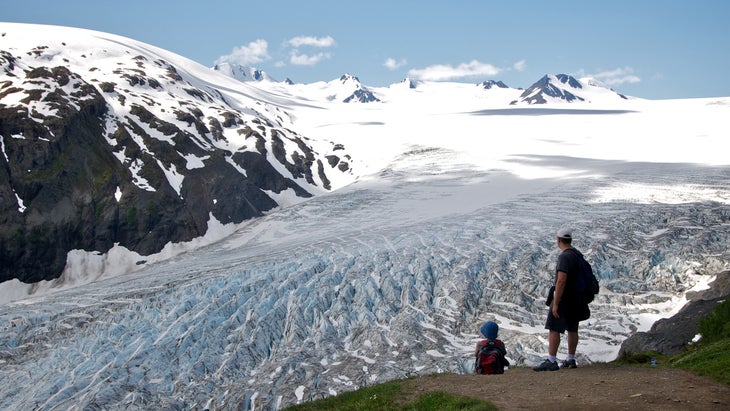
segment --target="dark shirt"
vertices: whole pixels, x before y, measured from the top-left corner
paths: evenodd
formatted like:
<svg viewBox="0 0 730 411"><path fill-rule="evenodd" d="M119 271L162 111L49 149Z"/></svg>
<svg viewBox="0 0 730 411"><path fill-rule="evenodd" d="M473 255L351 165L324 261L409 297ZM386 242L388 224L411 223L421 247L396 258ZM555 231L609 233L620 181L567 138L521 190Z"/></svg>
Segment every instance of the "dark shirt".
<svg viewBox="0 0 730 411"><path fill-rule="evenodd" d="M579 259L581 254L577 249L572 248L568 248L559 255L556 267L556 282L557 280L557 272L560 271L567 273L567 279L565 288L561 300L567 303L574 303L577 299L577 287L576 282L580 267L580 263Z"/></svg>

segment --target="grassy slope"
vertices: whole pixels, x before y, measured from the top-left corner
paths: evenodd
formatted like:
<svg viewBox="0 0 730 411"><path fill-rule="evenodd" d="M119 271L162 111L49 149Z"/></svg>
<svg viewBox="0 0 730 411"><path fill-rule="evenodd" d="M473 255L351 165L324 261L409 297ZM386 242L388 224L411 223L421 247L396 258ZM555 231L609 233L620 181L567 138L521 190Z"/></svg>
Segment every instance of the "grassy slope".
<svg viewBox="0 0 730 411"><path fill-rule="evenodd" d="M684 352L671 358L669 362L671 366L682 368L694 371L701 375L717 380L726 384L730 384L730 299L726 299L709 315L700 322L699 331L702 336L700 342Z"/></svg>

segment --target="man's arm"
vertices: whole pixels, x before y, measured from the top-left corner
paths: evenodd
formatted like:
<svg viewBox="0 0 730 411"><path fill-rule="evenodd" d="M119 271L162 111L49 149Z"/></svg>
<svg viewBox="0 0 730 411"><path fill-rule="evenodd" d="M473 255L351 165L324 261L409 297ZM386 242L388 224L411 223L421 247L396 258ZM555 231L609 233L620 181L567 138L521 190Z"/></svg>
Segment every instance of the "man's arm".
<svg viewBox="0 0 730 411"><path fill-rule="evenodd" d="M555 286L554 298L552 304L552 313L554 318L560 318L558 314L558 307L563 295L567 281L567 273L562 271L557 271L557 278Z"/></svg>

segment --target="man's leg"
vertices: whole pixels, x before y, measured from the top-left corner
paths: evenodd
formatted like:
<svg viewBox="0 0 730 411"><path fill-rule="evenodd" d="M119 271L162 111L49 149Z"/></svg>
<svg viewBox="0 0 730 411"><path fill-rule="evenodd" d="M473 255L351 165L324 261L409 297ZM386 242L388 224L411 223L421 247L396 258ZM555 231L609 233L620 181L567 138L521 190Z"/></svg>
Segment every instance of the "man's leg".
<svg viewBox="0 0 730 411"><path fill-rule="evenodd" d="M548 353L551 359L556 357L560 342L561 337L559 332L550 330L549 335L548 343L549 341ZM577 347L577 342L576 345Z"/></svg>
<svg viewBox="0 0 730 411"><path fill-rule="evenodd" d="M548 341L548 359L539 365L533 368L534 371L555 371L559 370L556 357L561 338L560 334L566 330L564 320L554 318L551 312L549 310L545 328L549 330Z"/></svg>
<svg viewBox="0 0 730 411"><path fill-rule="evenodd" d="M568 334L568 353L571 359L575 357L574 356L576 352L579 339L578 331L574 332L569 331ZM559 342L559 335L558 337L558 344Z"/></svg>
<svg viewBox="0 0 730 411"><path fill-rule="evenodd" d="M532 369L535 371L555 371L559 370L559 366L557 362L556 356L561 337L559 332L551 330L549 331L548 342L549 343L548 350L548 358L544 362L537 366Z"/></svg>
<svg viewBox="0 0 730 411"><path fill-rule="evenodd" d="M571 327L568 331L568 335L567 339L568 345L568 354L565 361L562 363L561 368L577 368L577 365L575 361L575 355L577 348L579 338L578 333L578 327L576 323L575 325L571 325Z"/></svg>

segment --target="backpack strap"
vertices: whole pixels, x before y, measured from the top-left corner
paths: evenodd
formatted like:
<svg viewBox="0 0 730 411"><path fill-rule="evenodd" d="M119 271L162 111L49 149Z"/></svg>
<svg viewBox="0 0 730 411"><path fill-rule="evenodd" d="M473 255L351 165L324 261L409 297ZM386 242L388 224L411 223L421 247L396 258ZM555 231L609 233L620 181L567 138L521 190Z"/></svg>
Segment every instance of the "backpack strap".
<svg viewBox="0 0 730 411"><path fill-rule="evenodd" d="M568 251L572 251L576 256L581 258L585 258L581 252L575 248L571 246L571 247L566 250Z"/></svg>

